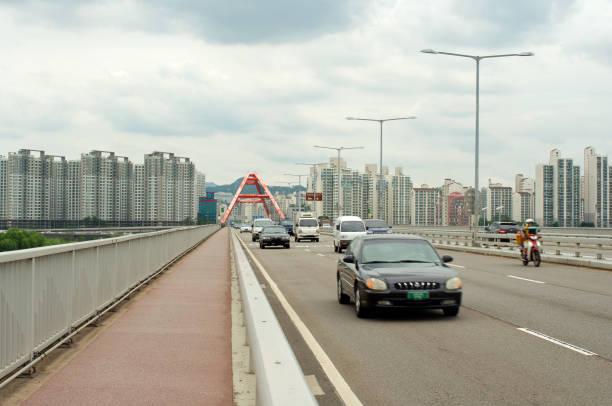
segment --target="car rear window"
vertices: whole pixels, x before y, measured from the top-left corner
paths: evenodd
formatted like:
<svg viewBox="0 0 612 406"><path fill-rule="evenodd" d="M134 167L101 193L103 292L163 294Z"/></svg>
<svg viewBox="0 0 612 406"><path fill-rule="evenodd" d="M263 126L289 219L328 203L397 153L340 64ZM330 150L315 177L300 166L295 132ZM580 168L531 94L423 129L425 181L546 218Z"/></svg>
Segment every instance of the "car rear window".
<svg viewBox="0 0 612 406"><path fill-rule="evenodd" d="M373 228L388 228L387 224L384 221L380 220L364 220L364 222L368 227Z"/></svg>
<svg viewBox="0 0 612 406"><path fill-rule="evenodd" d="M300 219L299 224L302 227L318 227L318 222L314 219Z"/></svg>
<svg viewBox="0 0 612 406"><path fill-rule="evenodd" d="M268 226L263 229L263 234L277 234L282 233L282 234L286 233L286 231L284 227L280 226Z"/></svg>
<svg viewBox="0 0 612 406"><path fill-rule="evenodd" d="M275 224L270 220L257 220L254 222L254 226L257 227L261 227Z"/></svg>
<svg viewBox="0 0 612 406"><path fill-rule="evenodd" d="M365 231L365 227L362 221L345 221L340 224L342 225L341 226L340 231L345 232L361 232Z"/></svg>

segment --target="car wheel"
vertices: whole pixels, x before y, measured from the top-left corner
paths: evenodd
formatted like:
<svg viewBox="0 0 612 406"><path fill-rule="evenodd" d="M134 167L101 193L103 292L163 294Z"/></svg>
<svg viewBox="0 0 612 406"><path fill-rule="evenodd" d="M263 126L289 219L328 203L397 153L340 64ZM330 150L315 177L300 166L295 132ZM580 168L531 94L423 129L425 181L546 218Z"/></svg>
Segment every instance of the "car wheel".
<svg viewBox="0 0 612 406"><path fill-rule="evenodd" d="M458 315L459 311L459 306L457 306L453 307L443 308L444 315L449 317L453 317Z"/></svg>
<svg viewBox="0 0 612 406"><path fill-rule="evenodd" d="M338 252L338 249L335 243L335 241L333 244L334 248L334 252Z"/></svg>
<svg viewBox="0 0 612 406"><path fill-rule="evenodd" d="M337 278L337 290L338 302L341 304L350 304L350 297L347 295L343 293L341 280L339 276Z"/></svg>
<svg viewBox="0 0 612 406"><path fill-rule="evenodd" d="M316 237L315 242L319 242L319 238L317 238Z"/></svg>
<svg viewBox="0 0 612 406"><path fill-rule="evenodd" d="M290 246L291 245L287 244L283 246L287 249L291 248L290 247Z"/></svg>
<svg viewBox="0 0 612 406"><path fill-rule="evenodd" d="M261 244L260 245L260 249L264 249L265 247L265 245Z"/></svg>
<svg viewBox="0 0 612 406"><path fill-rule="evenodd" d="M357 317L360 318L366 318L368 314L367 311L362 305L360 297L360 291L358 285L355 290L355 312Z"/></svg>

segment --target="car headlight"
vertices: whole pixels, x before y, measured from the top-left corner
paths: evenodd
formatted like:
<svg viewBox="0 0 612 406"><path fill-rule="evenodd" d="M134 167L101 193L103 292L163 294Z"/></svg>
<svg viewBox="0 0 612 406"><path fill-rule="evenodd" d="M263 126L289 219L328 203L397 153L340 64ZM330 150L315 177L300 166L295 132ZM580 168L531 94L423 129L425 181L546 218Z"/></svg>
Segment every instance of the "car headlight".
<svg viewBox="0 0 612 406"><path fill-rule="evenodd" d="M366 280L366 285L369 289L374 290L387 290L387 285L385 281L375 278L370 278Z"/></svg>
<svg viewBox="0 0 612 406"><path fill-rule="evenodd" d="M447 280L445 286L447 290L456 290L460 289L462 285L461 282L460 278L456 277L454 277Z"/></svg>

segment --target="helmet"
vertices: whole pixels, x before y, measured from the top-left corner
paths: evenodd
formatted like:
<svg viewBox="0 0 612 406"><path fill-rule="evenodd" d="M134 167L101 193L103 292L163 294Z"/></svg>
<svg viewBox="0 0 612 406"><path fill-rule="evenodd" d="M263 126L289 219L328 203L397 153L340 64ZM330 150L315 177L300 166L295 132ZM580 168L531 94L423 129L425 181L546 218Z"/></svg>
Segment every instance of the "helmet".
<svg viewBox="0 0 612 406"><path fill-rule="evenodd" d="M534 223L534 220L530 218L528 219L526 219L525 223Z"/></svg>

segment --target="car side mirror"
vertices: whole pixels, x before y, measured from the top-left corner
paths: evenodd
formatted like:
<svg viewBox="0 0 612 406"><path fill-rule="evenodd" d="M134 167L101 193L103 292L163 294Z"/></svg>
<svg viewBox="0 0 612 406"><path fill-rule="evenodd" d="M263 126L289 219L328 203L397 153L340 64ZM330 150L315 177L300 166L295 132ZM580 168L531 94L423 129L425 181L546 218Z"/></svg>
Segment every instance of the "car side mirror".
<svg viewBox="0 0 612 406"><path fill-rule="evenodd" d="M339 230L340 228L340 226L338 225L336 225L336 230Z"/></svg>
<svg viewBox="0 0 612 406"><path fill-rule="evenodd" d="M369 226L366 226L366 230L369 230L370 229Z"/></svg>
<svg viewBox="0 0 612 406"><path fill-rule="evenodd" d="M444 255L442 258L442 262L445 263L451 262L453 261L453 257L448 255Z"/></svg>
<svg viewBox="0 0 612 406"><path fill-rule="evenodd" d="M346 255L343 259L344 262L347 263L355 263L355 259L353 255Z"/></svg>
<svg viewBox="0 0 612 406"><path fill-rule="evenodd" d="M392 229L392 226L390 225L387 227L390 229Z"/></svg>

